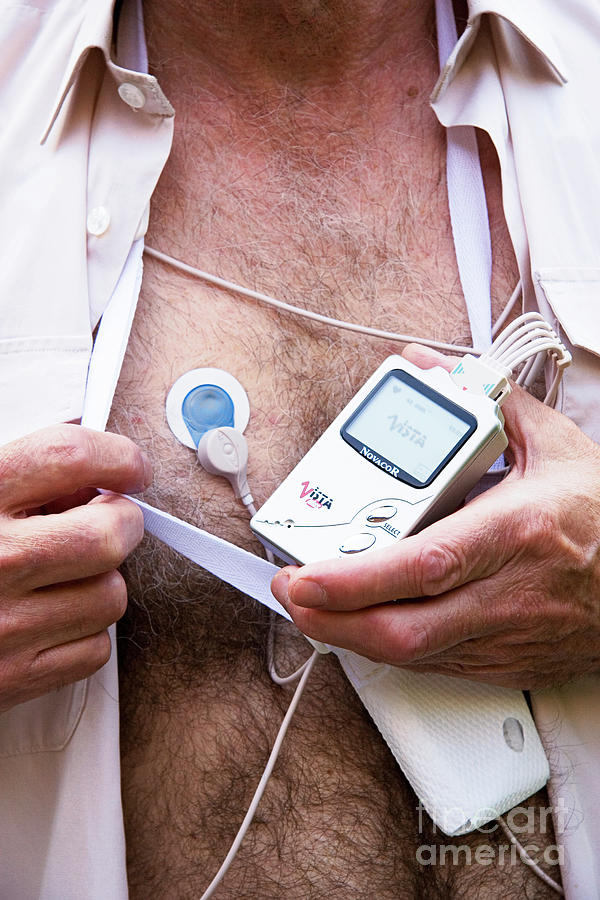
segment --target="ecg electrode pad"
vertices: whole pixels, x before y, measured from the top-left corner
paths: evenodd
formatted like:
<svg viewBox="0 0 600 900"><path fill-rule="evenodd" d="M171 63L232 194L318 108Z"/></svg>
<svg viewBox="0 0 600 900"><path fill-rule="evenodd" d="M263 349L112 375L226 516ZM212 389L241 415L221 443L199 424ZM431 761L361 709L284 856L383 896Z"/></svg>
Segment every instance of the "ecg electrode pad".
<svg viewBox="0 0 600 900"><path fill-rule="evenodd" d="M196 449L202 437L206 432L221 427L231 427L243 433L248 423L250 411L247 395L239 381L226 371L210 367L190 370L179 377L170 390L166 402L166 415L170 429L180 442L191 449Z"/></svg>

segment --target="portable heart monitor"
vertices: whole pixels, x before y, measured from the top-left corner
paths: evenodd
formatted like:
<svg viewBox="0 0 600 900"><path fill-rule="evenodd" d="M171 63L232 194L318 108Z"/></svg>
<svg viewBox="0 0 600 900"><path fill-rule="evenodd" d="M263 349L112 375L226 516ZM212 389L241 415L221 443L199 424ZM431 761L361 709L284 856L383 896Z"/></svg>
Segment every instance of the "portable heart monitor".
<svg viewBox="0 0 600 900"><path fill-rule="evenodd" d="M507 447L503 417L497 399L467 389L440 367L422 370L396 354L386 359L251 520L251 527L263 543L285 562L304 563L335 557L343 557L386 547L453 511Z"/></svg>

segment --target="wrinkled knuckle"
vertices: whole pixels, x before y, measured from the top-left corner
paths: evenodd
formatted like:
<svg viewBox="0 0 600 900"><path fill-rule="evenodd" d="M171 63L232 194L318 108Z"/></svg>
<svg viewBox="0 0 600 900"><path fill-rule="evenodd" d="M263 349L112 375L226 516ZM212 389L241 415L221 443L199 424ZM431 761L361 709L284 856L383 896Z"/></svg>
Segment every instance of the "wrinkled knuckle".
<svg viewBox="0 0 600 900"><path fill-rule="evenodd" d="M556 519L552 509L546 504L536 504L529 507L526 514L519 523L519 536L521 545L535 554L546 551L555 545L558 529Z"/></svg>
<svg viewBox="0 0 600 900"><path fill-rule="evenodd" d="M418 587L418 592L425 597L443 593L463 581L466 568L466 561L458 548L437 543L428 543L423 547L416 560L415 581Z"/></svg>
<svg viewBox="0 0 600 900"><path fill-rule="evenodd" d="M412 622L395 630L391 646L388 650L381 649L384 656L399 665L406 664L419 659L428 652L429 644L429 634L424 624L420 622Z"/></svg>
<svg viewBox="0 0 600 900"><path fill-rule="evenodd" d="M31 648L8 653L0 655L0 712L1 712L27 700L40 696L53 688L53 684L48 681L47 674L38 663L39 655Z"/></svg>
<svg viewBox="0 0 600 900"><path fill-rule="evenodd" d="M8 481L17 473L21 473L26 472L31 462L32 456L39 452L39 448L40 442L38 433L34 433L17 439L4 445L0 449L0 483Z"/></svg>
<svg viewBox="0 0 600 900"><path fill-rule="evenodd" d="M6 649L14 645L20 634L20 630L18 618L10 609L3 609L0 615L0 654L4 653Z"/></svg>
<svg viewBox="0 0 600 900"><path fill-rule="evenodd" d="M414 622L408 631L407 646L408 651L412 660L418 659L427 654L429 650L430 641L429 636L429 631L423 622Z"/></svg>
<svg viewBox="0 0 600 900"><path fill-rule="evenodd" d="M116 569L126 558L139 541L138 534L138 516L131 513L125 508L134 504L123 503L113 505L109 515L100 517L95 527L95 532L92 541L97 559L109 570Z"/></svg>
<svg viewBox="0 0 600 900"><path fill-rule="evenodd" d="M0 537L1 544L0 549L0 585L4 591L14 579L24 574L30 569L31 565L29 561L29 557L32 551L32 546L26 547L17 540L5 534Z"/></svg>
<svg viewBox="0 0 600 900"><path fill-rule="evenodd" d="M90 461L90 452L89 441L84 430L78 426L65 424L52 427L48 430L46 443L43 449L44 455L44 463L50 475L54 472L63 470L67 468L72 471L74 480L78 482Z"/></svg>
<svg viewBox="0 0 600 900"><path fill-rule="evenodd" d="M8 445L0 450L0 484L8 481L16 470L24 470L24 454L22 442L15 442Z"/></svg>

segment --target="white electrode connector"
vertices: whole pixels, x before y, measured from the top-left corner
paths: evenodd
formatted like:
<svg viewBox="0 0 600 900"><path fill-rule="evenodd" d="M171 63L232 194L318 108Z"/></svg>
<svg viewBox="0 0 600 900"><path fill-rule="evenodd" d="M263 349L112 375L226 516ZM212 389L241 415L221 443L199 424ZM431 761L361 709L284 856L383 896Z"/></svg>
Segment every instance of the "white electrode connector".
<svg viewBox="0 0 600 900"><path fill-rule="evenodd" d="M453 381L461 388L477 394L484 394L500 405L511 394L511 388L508 380L512 373L510 369L494 360L488 358L478 359L468 353L457 364L450 374Z"/></svg>
<svg viewBox="0 0 600 900"><path fill-rule="evenodd" d="M248 449L246 440L243 434L235 428L228 426L222 426L208 431L203 435L199 443L197 451L198 460L205 470L212 474L219 475L226 478L232 486L235 496L241 500L244 505L249 506L254 502L248 485L247 474Z"/></svg>
<svg viewBox="0 0 600 900"><path fill-rule="evenodd" d="M544 402L553 403L565 368L571 364L571 355L552 328L539 313L530 312L518 317L497 336L488 350L478 358L468 353L458 362L450 374L453 381L463 390L486 395L500 406L511 392L509 379L520 366L526 364L518 379L531 373L535 376L549 358L554 362L556 375Z"/></svg>

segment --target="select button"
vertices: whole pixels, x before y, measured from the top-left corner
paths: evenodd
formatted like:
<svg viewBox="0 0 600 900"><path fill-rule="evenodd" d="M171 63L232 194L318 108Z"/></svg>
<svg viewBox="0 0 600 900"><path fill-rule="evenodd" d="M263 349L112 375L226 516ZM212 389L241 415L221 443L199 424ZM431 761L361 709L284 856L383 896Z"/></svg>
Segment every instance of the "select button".
<svg viewBox="0 0 600 900"><path fill-rule="evenodd" d="M395 516L397 512L397 507L390 505L383 505L372 510L367 517L367 522L372 523L379 523L387 521Z"/></svg>

